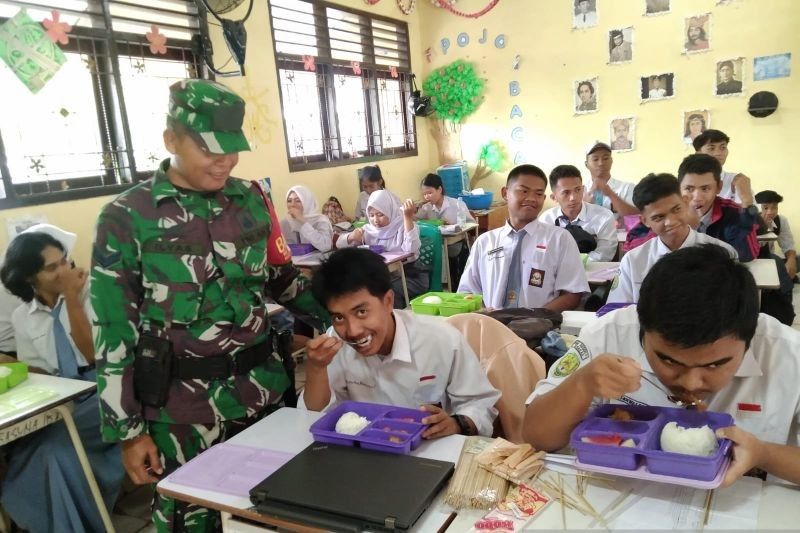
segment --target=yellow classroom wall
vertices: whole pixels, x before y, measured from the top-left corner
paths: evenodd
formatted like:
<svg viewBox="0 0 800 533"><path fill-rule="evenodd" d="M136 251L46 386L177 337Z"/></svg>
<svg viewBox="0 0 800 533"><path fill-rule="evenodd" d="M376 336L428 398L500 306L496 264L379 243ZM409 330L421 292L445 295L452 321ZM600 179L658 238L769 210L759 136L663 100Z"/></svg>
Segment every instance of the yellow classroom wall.
<svg viewBox="0 0 800 533"><path fill-rule="evenodd" d="M683 144L682 112L703 107L711 111L711 127L725 131L732 139L726 169L745 173L753 179L755 191L773 187L785 197L780 211L800 225L800 192L794 159L796 131L800 130L800 68L797 61L800 50L797 25L800 20L800 2L793 0L735 0L726 5L716 5L718 0L673 0L670 14L644 17L645 0L598 0L598 26L582 30L572 30L572 2L567 0L502 0L489 14L477 19L459 18L426 2L419 2L423 54L429 46L433 53L430 64L422 55L423 79L432 69L461 58L475 63L486 80L485 101L462 127L463 154L473 165L480 145L493 137L505 142L512 162L517 151L548 173L557 164L573 164L585 172L583 148L595 138L608 142L608 128L611 117L637 116L635 151L614 154L613 177L634 182L650 172L676 172L681 159L694 151ZM744 95L722 99L713 95L717 60L745 57ZM681 54L685 39L683 18L711 12L711 51L686 56ZM753 57L792 52L792 77L753 82ZM675 72L675 98L640 104L639 76ZM608 65L608 30L634 26L633 62L622 65ZM574 117L573 81L599 76L599 112ZM781 99L778 111L768 118L755 119L746 112L749 96L760 90L771 90ZM460 0L456 6L469 13L487 5L487 0ZM505 177L495 173L486 186L498 195ZM523 128L524 142L513 142L510 135L514 126ZM500 33L506 36L506 48L499 49L493 44ZM470 43L463 47L457 44L458 34L466 32ZM519 96L510 96L509 82L519 82ZM522 118L509 118L514 104L521 106ZM451 41L446 55L442 52L441 39ZM520 55L519 70L511 68L515 55ZM484 28L488 38L481 44Z"/></svg>
<svg viewBox="0 0 800 533"><path fill-rule="evenodd" d="M571 163L584 170L582 148L594 138L607 140L609 119L618 116L637 116L635 151L615 154L613 176L634 182L650 171L676 172L680 159L693 151L681 143L683 111L704 107L711 111L711 127L722 129L732 137L728 169L744 172L753 178L755 191L774 187L787 199L780 210L794 221L800 221L800 188L795 184L793 154L796 144L789 142L800 128L797 97L800 92L796 24L800 17L800 2L793 0L737 0L719 7L714 0L672 0L672 13L653 17L643 17L645 0L598 0L599 26L583 30L571 30L571 2L564 0L503 0L486 15L478 19L457 17L422 0L412 16L404 16L392 0L369 6L362 0L341 0L334 3L405 21L408 25L413 68L421 82L431 69L461 58L475 62L486 81L486 99L476 113L468 118L462 129L463 156L474 165L479 145L492 138L505 142L511 161L519 151L526 161L540 165L547 173L556 164ZM220 78L248 99L248 110L259 108L261 119L249 123L253 152L242 154L236 175L250 180L271 176L280 215L286 211L282 199L290 186L300 183L312 187L321 203L330 195L337 195L349 212L358 196L354 176L362 163L310 171L289 173L266 0L256 0L248 25L247 78ZM88 264L93 227L99 210L111 197L89 199L0 211L0 221L31 215L45 215L48 221L80 235L75 255L79 263ZM438 163L436 146L428 132L432 119L417 119L419 156L386 160L379 163L391 188L402 197L418 197L418 180ZM744 95L722 99L713 96L715 61L743 56L745 60ZM683 18L711 11L711 51L687 56L681 55L684 36ZM752 81L752 57L785 52L793 52L792 77L756 82ZM630 26L635 27L633 62L623 65L607 65L607 30ZM675 72L675 98L640 105L639 76ZM581 116L573 116L573 81L599 76L599 112ZM769 118L755 119L746 112L748 96L759 90L773 90L781 100L779 110ZM487 2L483 0L459 0L458 9L469 12L480 10ZM484 185L498 197L505 173L494 174ZM218 59L227 60L227 50L212 27ZM463 31L469 36L469 45L460 48L456 40ZM519 96L509 95L509 82L519 82ZM511 131L521 126L522 141L511 141ZM513 104L519 105L524 116L510 119ZM495 39L504 34L506 48L496 48ZM441 38L451 40L447 54L442 53ZM6 248L7 234L0 231L0 249ZM519 70L511 69L515 55L520 55ZM244 15L241 9L227 16L234 18ZM428 47L433 51L430 64L425 56ZM485 28L486 44L480 43Z"/></svg>

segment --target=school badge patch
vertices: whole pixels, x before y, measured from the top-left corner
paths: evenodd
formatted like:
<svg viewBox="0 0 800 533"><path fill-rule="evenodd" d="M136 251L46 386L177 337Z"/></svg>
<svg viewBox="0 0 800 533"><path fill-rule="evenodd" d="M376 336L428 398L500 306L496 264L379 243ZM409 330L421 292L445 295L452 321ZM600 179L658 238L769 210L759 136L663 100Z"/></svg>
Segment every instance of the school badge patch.
<svg viewBox="0 0 800 533"><path fill-rule="evenodd" d="M567 377L577 369L579 368L581 363L578 355L574 352L570 351L557 361L553 374L554 377Z"/></svg>

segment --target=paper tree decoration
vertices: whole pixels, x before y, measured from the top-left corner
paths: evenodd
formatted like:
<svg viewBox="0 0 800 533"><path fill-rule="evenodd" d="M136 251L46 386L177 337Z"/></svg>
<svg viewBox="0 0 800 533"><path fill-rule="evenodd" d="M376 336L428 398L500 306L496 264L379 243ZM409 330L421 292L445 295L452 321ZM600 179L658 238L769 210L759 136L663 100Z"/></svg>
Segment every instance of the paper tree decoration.
<svg viewBox="0 0 800 533"><path fill-rule="evenodd" d="M493 140L484 144L481 148L478 157L478 162L470 184L472 189L476 188L477 182L493 173L502 171L508 164L507 154L503 145L498 140Z"/></svg>
<svg viewBox="0 0 800 533"><path fill-rule="evenodd" d="M0 27L0 56L16 75L33 94L37 93L55 74L66 61L66 57L58 46L50 40L41 24L31 19L23 9Z"/></svg>
<svg viewBox="0 0 800 533"><path fill-rule="evenodd" d="M466 117L474 112L483 100L484 81L478 77L472 64L462 60L458 60L448 65L435 70L426 78L423 84L424 92L431 97L431 102L438 118L455 123L460 123Z"/></svg>

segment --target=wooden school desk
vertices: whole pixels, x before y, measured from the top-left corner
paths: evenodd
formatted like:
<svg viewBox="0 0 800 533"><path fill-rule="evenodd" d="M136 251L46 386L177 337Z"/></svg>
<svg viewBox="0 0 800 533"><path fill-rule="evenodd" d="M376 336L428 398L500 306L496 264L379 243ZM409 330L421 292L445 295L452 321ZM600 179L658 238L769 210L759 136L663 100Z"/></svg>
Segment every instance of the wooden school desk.
<svg viewBox="0 0 800 533"><path fill-rule="evenodd" d="M502 227L505 223L508 216L507 205L503 203L501 204L492 206L488 209L484 210L472 210L470 211L472 215L478 223L478 233L481 234L496 228Z"/></svg>
<svg viewBox="0 0 800 533"><path fill-rule="evenodd" d="M471 247L469 236L471 232L477 239L479 228L478 223L468 223L462 226L461 230L457 232L449 233L442 232L443 254L442 256L443 268L445 275L445 282L450 292L454 292L458 288L453 286L448 254L448 246L464 240L469 251Z"/></svg>
<svg viewBox="0 0 800 533"><path fill-rule="evenodd" d="M70 438L90 488L91 495L97 506L106 530L113 533L114 529L79 435L72 416L73 400L96 388L96 383L41 374L30 373L27 380L3 394L1 398L3 403L11 402L15 394L31 389L37 389L51 391L57 394L45 401L25 407L6 415L0 415L0 445L5 445L56 422L63 420L66 425Z"/></svg>
<svg viewBox="0 0 800 533"><path fill-rule="evenodd" d="M249 499L209 490L198 489L172 482L169 476L158 484L157 489L161 494L221 511L223 518L223 532L252 533L264 531L261 525L284 528L293 531L319 531L313 528L262 515L252 508ZM298 453L313 441L308 427L323 414L284 407L231 439L229 443L293 454ZM784 483L762 483L757 480L749 480L750 485L756 482L761 489L757 529L795 529L800 521L800 488ZM444 438L425 442L411 454L422 457L457 462L464 440L463 436L453 435ZM441 492L411 531L433 533L438 531L450 516L452 510L443 501L445 491ZM562 529L562 511L559 502L553 502L528 525L528 529ZM467 532L486 511L462 509L447 530L452 533ZM716 489L711 508L713 525L713 514L738 505L737 497L728 489ZM592 519L568 508L564 514L569 528L586 529ZM612 488L612 498L620 495Z"/></svg>

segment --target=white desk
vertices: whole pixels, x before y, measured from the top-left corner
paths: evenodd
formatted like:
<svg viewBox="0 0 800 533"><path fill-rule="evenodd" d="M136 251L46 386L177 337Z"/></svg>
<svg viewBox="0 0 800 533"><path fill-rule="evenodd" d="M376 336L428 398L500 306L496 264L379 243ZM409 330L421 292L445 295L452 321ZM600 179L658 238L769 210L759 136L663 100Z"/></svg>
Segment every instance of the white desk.
<svg viewBox="0 0 800 533"><path fill-rule="evenodd" d="M313 442L308 427L320 417L321 413L285 408L274 413L229 441L236 444L292 453L297 453ZM169 477L158 483L157 490L162 494L222 511L223 515L223 530L231 532L253 532L262 530L239 519L240 517L257 523L282 526L293 531L317 531L262 515L252 509L248 498L234 496L209 490L201 490L171 482ZM770 483L763 486L758 521L758 529L774 529L795 530L800 522L800 489L795 486ZM464 436L451 436L443 439L424 442L413 454L418 456L456 462L462 447ZM447 519L452 510L443 503L443 494L440 494L415 527L414 532L436 532ZM558 529L562 528L560 504L554 502L529 524L529 529ZM449 532L466 532L486 511L463 509L449 528ZM574 511L566 510L566 518L570 528L586 528L592 520ZM725 489L718 489L713 500L712 511L719 506L736 504L724 496Z"/></svg>
<svg viewBox="0 0 800 533"><path fill-rule="evenodd" d="M757 235L757 240L760 242L764 243L777 241L778 237L774 232L771 231L761 235Z"/></svg>
<svg viewBox="0 0 800 533"><path fill-rule="evenodd" d="M585 271L590 285L604 285L611 282L618 275L620 262L587 262L585 266Z"/></svg>
<svg viewBox="0 0 800 533"><path fill-rule="evenodd" d="M756 286L760 289L776 289L780 288L780 284L778 275L777 266L773 259L756 259L742 264L748 268L755 280Z"/></svg>
<svg viewBox="0 0 800 533"><path fill-rule="evenodd" d="M462 226L461 231L450 233L442 232L443 252L442 260L445 277L444 281L450 292L455 292L453 287L448 254L448 246L464 240L466 243L468 250L471 250L471 244L469 238L469 233L474 233L474 238L477 238L479 227L477 223L467 223Z"/></svg>
<svg viewBox="0 0 800 533"><path fill-rule="evenodd" d="M584 311L562 311L562 316L563 320L559 330L563 333L578 336L582 328L598 318L594 312Z"/></svg>
<svg viewBox="0 0 800 533"><path fill-rule="evenodd" d="M95 388L97 384L87 381L70 379L47 375L30 373L27 380L2 395L4 401L10 401L15 394L33 389L53 391L55 395L45 401L27 406L12 414L0 418L0 445L4 445L61 420L65 423L71 440L103 522L107 530L113 533L114 529L79 435L72 416L72 401Z"/></svg>

